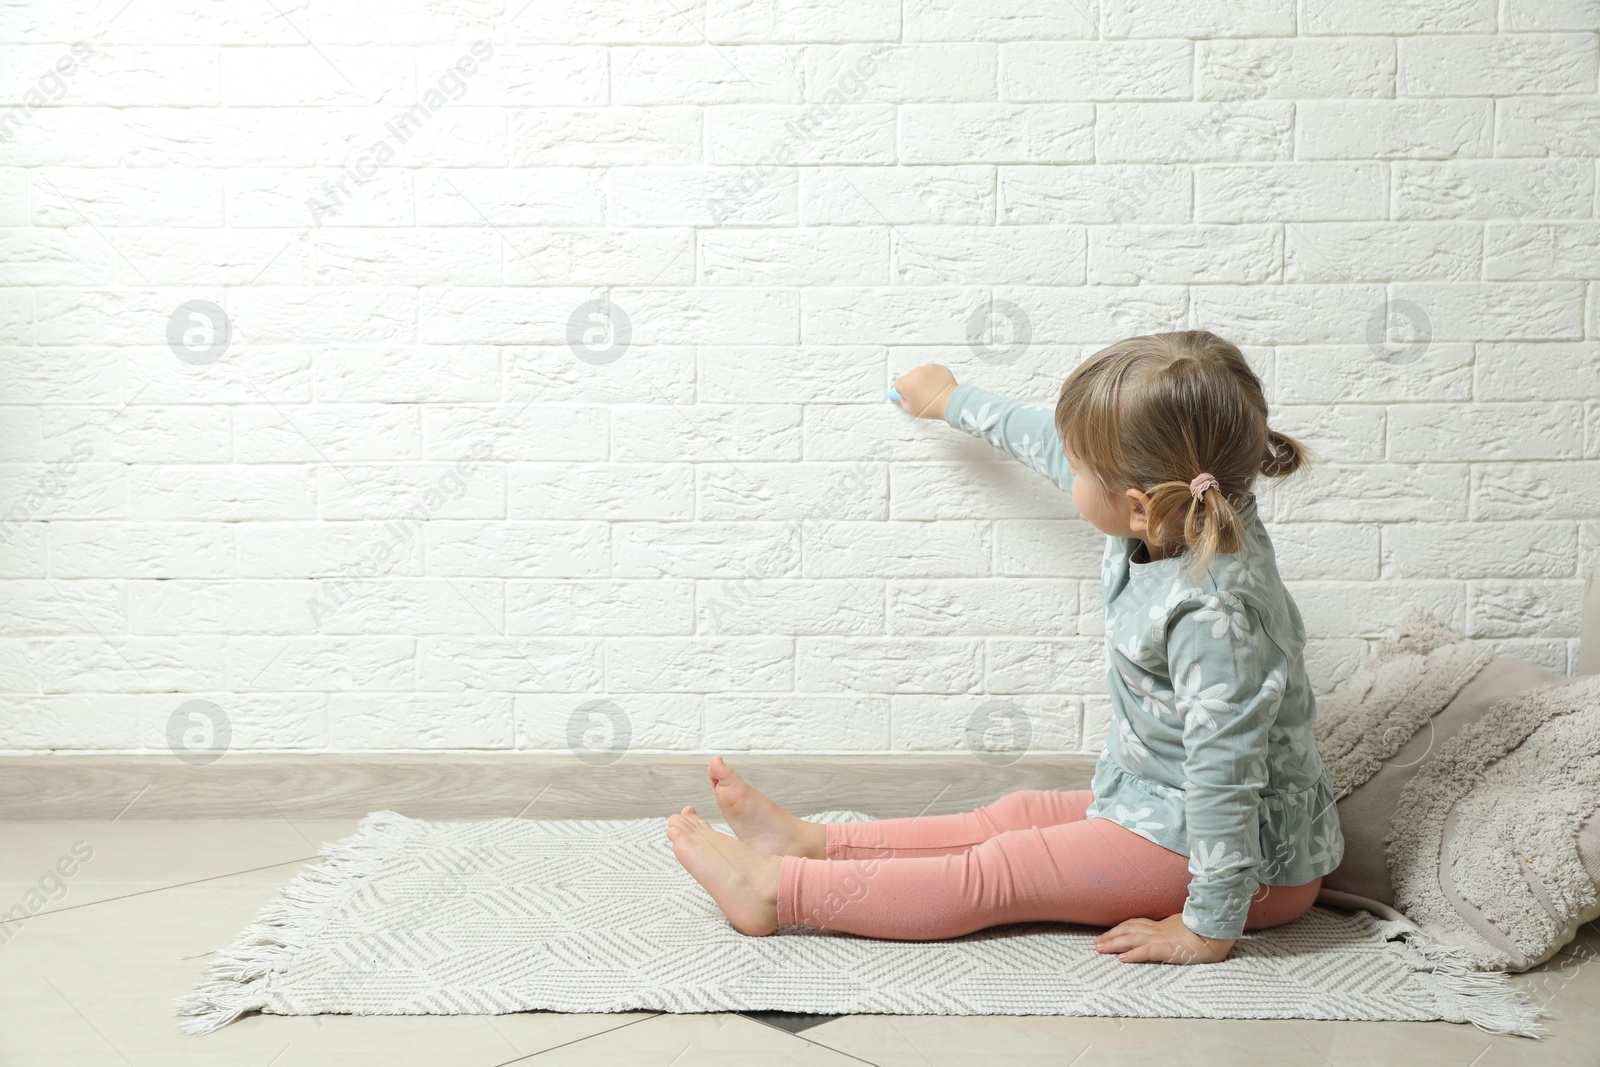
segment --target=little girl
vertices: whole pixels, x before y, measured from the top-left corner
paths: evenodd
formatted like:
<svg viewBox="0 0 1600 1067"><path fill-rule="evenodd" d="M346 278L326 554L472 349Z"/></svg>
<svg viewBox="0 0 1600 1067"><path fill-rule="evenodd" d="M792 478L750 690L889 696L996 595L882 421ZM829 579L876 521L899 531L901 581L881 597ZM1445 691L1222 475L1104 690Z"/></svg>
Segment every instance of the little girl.
<svg viewBox="0 0 1600 1067"><path fill-rule="evenodd" d="M1330 780L1312 733L1315 704L1302 657L1305 633L1297 606L1283 585L1252 489L1256 476L1281 477L1301 468L1307 454L1296 441L1269 428L1261 383L1234 345L1207 331L1135 336L1095 353L1067 377L1053 412L958 383L942 365L923 365L895 380L904 410L983 438L1070 492L1083 517L1108 536L1102 567L1108 681L1114 725L1086 791L1015 791L968 814L817 825L788 814L714 756L709 773L718 806L737 838L718 833L690 807L669 818L667 833L677 857L743 934L763 935L783 925L806 925L883 938L937 940L1000 924L1051 921L1110 927L1095 945L1127 962L1203 963L1224 960L1242 931L1285 923L1306 912L1345 851Z"/></svg>

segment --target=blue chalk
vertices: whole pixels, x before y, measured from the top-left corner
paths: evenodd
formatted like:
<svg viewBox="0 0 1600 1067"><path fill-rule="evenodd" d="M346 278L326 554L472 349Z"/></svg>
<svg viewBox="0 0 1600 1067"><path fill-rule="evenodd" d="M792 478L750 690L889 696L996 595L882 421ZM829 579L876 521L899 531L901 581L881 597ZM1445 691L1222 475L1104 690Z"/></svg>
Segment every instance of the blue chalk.
<svg viewBox="0 0 1600 1067"><path fill-rule="evenodd" d="M887 396L889 400L897 402L903 399L903 394L892 388L888 390Z"/></svg>

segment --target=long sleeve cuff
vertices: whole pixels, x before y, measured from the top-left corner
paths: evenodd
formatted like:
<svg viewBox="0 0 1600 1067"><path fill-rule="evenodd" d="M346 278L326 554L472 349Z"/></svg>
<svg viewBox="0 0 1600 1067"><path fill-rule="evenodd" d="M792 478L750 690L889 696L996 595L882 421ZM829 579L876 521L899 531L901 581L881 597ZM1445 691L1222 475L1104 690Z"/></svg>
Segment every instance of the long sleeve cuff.
<svg viewBox="0 0 1600 1067"><path fill-rule="evenodd" d="M977 394L984 392L980 388L971 384L964 383L958 384L947 399L944 418L948 425L955 428L959 428L959 414L970 403L978 398ZM991 399L998 399L992 396Z"/></svg>
<svg viewBox="0 0 1600 1067"><path fill-rule="evenodd" d="M1242 935L1250 903L1260 884L1254 879L1246 877L1234 877L1209 883L1191 883L1191 889L1182 912L1183 923L1192 931L1206 938L1236 940Z"/></svg>

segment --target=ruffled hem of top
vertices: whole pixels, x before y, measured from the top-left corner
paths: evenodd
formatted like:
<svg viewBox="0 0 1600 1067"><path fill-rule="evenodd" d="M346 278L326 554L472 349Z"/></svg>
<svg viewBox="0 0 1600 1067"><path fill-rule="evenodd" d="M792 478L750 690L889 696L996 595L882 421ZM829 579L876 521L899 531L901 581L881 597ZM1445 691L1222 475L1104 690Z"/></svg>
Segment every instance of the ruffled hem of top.
<svg viewBox="0 0 1600 1067"><path fill-rule="evenodd" d="M1260 885L1297 886L1334 872L1343 860L1344 846L1331 780L1325 772L1316 783L1304 790L1261 796L1259 808L1261 863L1251 871ZM1179 819L1184 820L1185 790L1149 781L1127 770L1108 756L1097 764L1095 779L1107 788L1095 792L1096 816L1123 823L1112 815L1112 802L1130 806L1135 802L1175 802ZM1126 827L1170 850L1188 856L1186 821L1180 821L1178 825L1154 831ZM1319 832L1326 836L1331 828L1337 846L1323 851L1320 860L1315 855L1325 847L1315 839ZM1291 854L1274 856L1273 842L1281 842Z"/></svg>

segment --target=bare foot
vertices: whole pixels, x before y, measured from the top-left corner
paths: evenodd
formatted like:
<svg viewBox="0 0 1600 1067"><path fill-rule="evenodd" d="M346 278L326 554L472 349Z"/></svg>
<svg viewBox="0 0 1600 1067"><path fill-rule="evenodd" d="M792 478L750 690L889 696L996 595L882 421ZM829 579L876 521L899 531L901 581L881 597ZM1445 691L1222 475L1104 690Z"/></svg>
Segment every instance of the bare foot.
<svg viewBox="0 0 1600 1067"><path fill-rule="evenodd" d="M781 857L760 853L744 845L737 839L716 831L689 805L668 819L667 833L677 859L713 898L736 930L749 936L763 936L777 929L777 897Z"/></svg>
<svg viewBox="0 0 1600 1067"><path fill-rule="evenodd" d="M717 805L728 825L743 843L756 851L776 856L789 855L805 858L826 859L824 824L805 821L791 814L747 782L718 755L710 761L710 776Z"/></svg>

